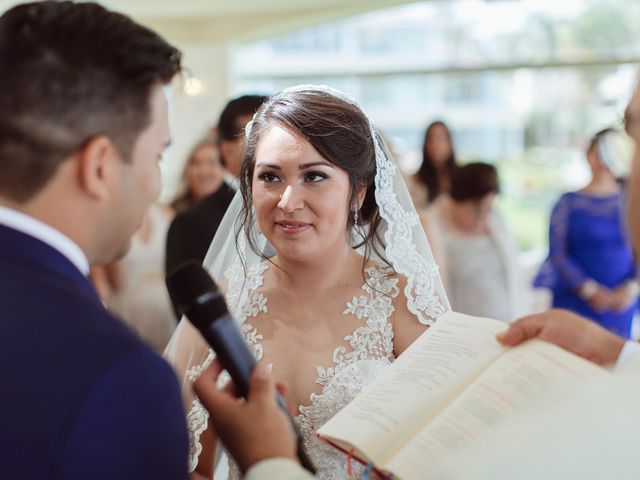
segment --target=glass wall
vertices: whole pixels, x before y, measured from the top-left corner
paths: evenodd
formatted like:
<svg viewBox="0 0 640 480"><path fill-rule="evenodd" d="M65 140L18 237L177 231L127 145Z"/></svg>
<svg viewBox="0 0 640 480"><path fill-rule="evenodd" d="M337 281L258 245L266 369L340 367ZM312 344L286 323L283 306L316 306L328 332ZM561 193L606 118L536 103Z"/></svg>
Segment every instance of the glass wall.
<svg viewBox="0 0 640 480"><path fill-rule="evenodd" d="M640 2L619 0L513 0L509 1L455 0L414 4L350 18L258 43L236 46L232 55L231 80L234 95L249 92L271 93L298 83L325 83L355 96L390 140L403 169L408 173L418 168L423 132L431 120L442 119L451 127L458 156L463 163L474 160L486 161L498 165L504 190L499 203L523 250L545 251L549 208L561 191L579 188L589 177L583 150L591 134L620 120L640 62Z"/></svg>

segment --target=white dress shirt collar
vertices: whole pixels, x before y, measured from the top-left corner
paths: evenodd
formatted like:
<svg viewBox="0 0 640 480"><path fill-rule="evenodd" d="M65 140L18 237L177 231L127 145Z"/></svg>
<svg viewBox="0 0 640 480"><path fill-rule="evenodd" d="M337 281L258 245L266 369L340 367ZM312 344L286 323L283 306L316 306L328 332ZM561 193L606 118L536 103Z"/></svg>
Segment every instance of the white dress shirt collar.
<svg viewBox="0 0 640 480"><path fill-rule="evenodd" d="M87 257L77 244L68 237L59 231L44 223L18 211L8 208L0 206L0 224L21 232L45 243L58 251L74 264L83 275L87 276L89 273L89 263Z"/></svg>
<svg viewBox="0 0 640 480"><path fill-rule="evenodd" d="M225 170L223 176L224 182L231 188L235 191L239 191L239 179L229 172Z"/></svg>

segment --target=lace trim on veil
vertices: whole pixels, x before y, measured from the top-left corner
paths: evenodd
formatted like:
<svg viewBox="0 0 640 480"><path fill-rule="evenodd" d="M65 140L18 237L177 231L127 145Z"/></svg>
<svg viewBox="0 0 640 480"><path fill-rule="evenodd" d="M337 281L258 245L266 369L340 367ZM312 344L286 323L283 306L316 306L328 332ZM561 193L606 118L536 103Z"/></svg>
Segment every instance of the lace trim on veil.
<svg viewBox="0 0 640 480"><path fill-rule="evenodd" d="M375 193L380 215L387 223L388 227L385 233L385 253L396 271L402 274L408 279L404 291L409 311L417 317L420 323L427 325L432 325L436 318L446 311L435 290L435 286L437 275L437 266L433 260L428 261L417 249L413 233L420 223L419 215L413 209L409 210L402 207L394 191L394 182L399 173L396 166L385 153L386 147L378 132L371 126L376 144L376 157L377 171L375 179L376 186Z"/></svg>

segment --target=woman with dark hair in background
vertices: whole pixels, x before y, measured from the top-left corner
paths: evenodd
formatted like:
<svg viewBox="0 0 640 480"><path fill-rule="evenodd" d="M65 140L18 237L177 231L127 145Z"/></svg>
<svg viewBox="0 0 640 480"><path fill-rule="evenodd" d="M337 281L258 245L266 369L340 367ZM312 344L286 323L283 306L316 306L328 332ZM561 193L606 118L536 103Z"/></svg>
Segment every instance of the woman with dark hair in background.
<svg viewBox="0 0 640 480"><path fill-rule="evenodd" d="M285 90L266 101L247 128L245 157L240 178L240 196L236 196L216 234L205 264L219 284L225 285L227 302L257 358L272 367L274 377L290 386L288 398L298 409L297 418L308 452L318 468L318 478L348 478L345 456L317 439L315 431L348 403L449 307L423 231L401 177L380 137L353 99L328 87L303 86ZM190 467L211 479L215 454L215 441L207 414L191 390L191 384L215 357L194 328L182 321L166 353L183 377L191 440ZM231 465L231 478L239 478L239 471Z"/></svg>
<svg viewBox="0 0 640 480"><path fill-rule="evenodd" d="M224 178L224 168L222 164L219 151L213 136L207 136L198 142L191 151L181 177L182 186L170 206L177 213L184 211L201 199L214 192L221 186Z"/></svg>
<svg viewBox="0 0 640 480"><path fill-rule="evenodd" d="M492 165L481 163L471 163L458 168L453 172L449 194L428 208L423 216L423 222L445 285L453 310L473 315L493 318L507 322L514 320L522 313L523 287L517 262L517 251L513 239L501 217L493 206L499 190L499 183L496 169Z"/></svg>
<svg viewBox="0 0 640 480"><path fill-rule="evenodd" d="M408 182L417 210L424 208L433 202L441 195L449 191L452 174L457 165L450 130L443 121L434 121L428 127L425 133L422 150L423 159L420 167L416 173L410 178Z"/></svg>
<svg viewBox="0 0 640 480"><path fill-rule="evenodd" d="M624 219L624 200L623 183L617 179L612 170L616 170L616 153L613 147L619 134L610 129L598 132L591 140L586 153L592 176L588 185L579 191L563 194L553 208L550 223L549 255L534 282L534 286L550 288L553 295L553 307L567 309L593 320L609 330L625 338L630 336L633 317L637 307L640 288L636 279L637 269L628 236Z"/></svg>

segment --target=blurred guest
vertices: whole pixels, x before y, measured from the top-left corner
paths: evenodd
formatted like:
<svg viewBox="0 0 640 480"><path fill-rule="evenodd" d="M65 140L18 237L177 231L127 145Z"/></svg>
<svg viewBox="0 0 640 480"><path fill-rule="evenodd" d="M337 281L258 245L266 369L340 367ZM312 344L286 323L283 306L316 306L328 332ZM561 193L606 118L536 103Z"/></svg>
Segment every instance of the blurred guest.
<svg viewBox="0 0 640 480"><path fill-rule="evenodd" d="M408 179L408 186L417 210L424 208L436 200L439 196L448 192L450 188L452 171L457 167L450 129L441 121L435 121L429 125L425 133L423 145L423 161L418 171Z"/></svg>
<svg viewBox="0 0 640 480"><path fill-rule="evenodd" d="M158 353L162 353L175 328L175 322L169 297L164 283L164 267L165 241L170 221L173 215L172 210L154 204L145 217L141 226L132 239L130 250L124 258L103 267L93 267L91 275L103 299L111 311L117 314L144 340L154 348Z"/></svg>
<svg viewBox="0 0 640 480"><path fill-rule="evenodd" d="M534 282L535 286L551 288L553 296L553 306L570 310L595 321L607 329L625 338L630 336L633 316L637 307L639 285L636 279L637 270L624 221L623 186L613 175L603 154L606 150L605 137L612 134L612 130L604 130L596 134L589 143L587 156L592 176L590 183L580 191L563 194L552 210L550 225L550 253Z"/></svg>
<svg viewBox="0 0 640 480"><path fill-rule="evenodd" d="M516 318L522 305L523 291L517 261L517 251L513 239L501 217L494 208L494 202L499 189L499 182L495 167L482 163L472 163L455 169L452 175L449 194L428 208L423 217L423 222L445 285L453 310L464 313L492 318L508 322Z"/></svg>
<svg viewBox="0 0 640 480"><path fill-rule="evenodd" d="M254 114L268 97L261 95L245 95L230 101L221 113L218 124L218 143L223 164L226 171L225 176L225 181L236 191L239 185L237 180L240 174L245 151L244 138L244 129L248 122L252 120Z"/></svg>
<svg viewBox="0 0 640 480"><path fill-rule="evenodd" d="M165 271L169 272L188 260L203 261L216 231L237 188L238 178L244 154L244 128L267 97L256 95L246 95L230 101L221 113L218 125L218 147L225 170L224 181L218 181L218 188L184 211L178 214L171 224L166 238L166 248Z"/></svg>
<svg viewBox="0 0 640 480"><path fill-rule="evenodd" d="M192 150L189 156L182 175L182 187L179 193L175 199L171 204L172 208L177 214L187 209L203 198L219 189L223 181L225 171L222 165L219 151L217 147L213 136L208 136L200 141Z"/></svg>

